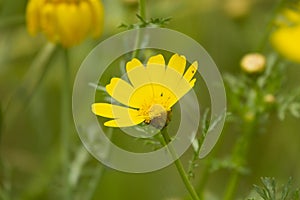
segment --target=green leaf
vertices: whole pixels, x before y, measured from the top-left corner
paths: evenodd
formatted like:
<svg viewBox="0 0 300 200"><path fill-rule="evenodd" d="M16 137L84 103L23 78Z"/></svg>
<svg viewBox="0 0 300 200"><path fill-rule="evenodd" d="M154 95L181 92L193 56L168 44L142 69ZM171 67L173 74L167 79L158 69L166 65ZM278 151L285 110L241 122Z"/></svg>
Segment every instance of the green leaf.
<svg viewBox="0 0 300 200"><path fill-rule="evenodd" d="M274 178L266 177L265 178L261 178L262 181L266 189L266 191L270 200L276 200L276 183Z"/></svg>
<svg viewBox="0 0 300 200"><path fill-rule="evenodd" d="M149 23L144 20L146 19L142 19L144 18L138 14L136 14L137 18L144 24L145 24Z"/></svg>
<svg viewBox="0 0 300 200"><path fill-rule="evenodd" d="M254 184L254 189L259 196L265 200L300 200L299 191L298 189L292 192L291 189L291 178L289 178L288 182L284 185L283 186L278 188L276 183L275 178L266 177L262 177L261 180L263 184L263 186L262 187L255 185ZM280 194L280 198L275 195Z"/></svg>
<svg viewBox="0 0 300 200"><path fill-rule="evenodd" d="M300 198L300 192L298 188L293 194L292 196L292 200L299 200Z"/></svg>
<svg viewBox="0 0 300 200"><path fill-rule="evenodd" d="M265 190L263 189L265 188L262 188L256 185L254 185L254 188L257 193L265 200L268 200L268 197Z"/></svg>
<svg viewBox="0 0 300 200"><path fill-rule="evenodd" d="M291 177L290 177L287 184L285 185L284 186L282 191L281 200L286 200L288 196L291 184Z"/></svg>
<svg viewBox="0 0 300 200"><path fill-rule="evenodd" d="M290 112L294 117L299 118L300 118L300 103L292 103L291 105L290 103L289 110Z"/></svg>
<svg viewBox="0 0 300 200"><path fill-rule="evenodd" d="M136 14L137 19L138 17L139 22L134 24L127 24L123 23L117 27L120 28L124 28L128 29L128 30L137 28L152 27L154 26L158 27L162 27L169 23L169 22L171 19L170 17L164 18L152 18L149 20L144 19L143 17L138 14Z"/></svg>

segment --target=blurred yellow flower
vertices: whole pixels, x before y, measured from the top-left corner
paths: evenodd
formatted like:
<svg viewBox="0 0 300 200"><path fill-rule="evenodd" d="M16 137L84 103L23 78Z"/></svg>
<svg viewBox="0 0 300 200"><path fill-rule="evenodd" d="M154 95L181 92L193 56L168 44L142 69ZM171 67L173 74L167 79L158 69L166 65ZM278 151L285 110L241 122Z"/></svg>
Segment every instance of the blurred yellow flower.
<svg viewBox="0 0 300 200"><path fill-rule="evenodd" d="M278 27L277 28L271 35L270 39L272 44L277 51L283 56L292 61L300 63L300 9L300 5L297 6L299 7L292 10L293 9L287 9L283 10L282 15L277 22Z"/></svg>
<svg viewBox="0 0 300 200"><path fill-rule="evenodd" d="M272 103L276 102L276 97L272 94L268 94L264 96L264 102L270 104L274 104Z"/></svg>
<svg viewBox="0 0 300 200"><path fill-rule="evenodd" d="M66 47L70 47L74 45L78 44L89 35L95 38L101 35L103 24L103 6L99 0L30 0L27 6L26 14L27 26L28 31L31 35L35 35L39 32L43 32L50 41L55 43L59 43Z"/></svg>
<svg viewBox="0 0 300 200"><path fill-rule="evenodd" d="M255 53L249 53L251 54L246 54L242 59L240 64L242 69L246 72L249 73L257 73L262 71L265 69L266 61L265 56L261 55L263 54Z"/></svg>
<svg viewBox="0 0 300 200"><path fill-rule="evenodd" d="M233 18L240 18L244 17L249 14L253 6L254 1L252 0L225 0L224 2L223 0L224 6L224 10L227 15Z"/></svg>
<svg viewBox="0 0 300 200"><path fill-rule="evenodd" d="M93 113L100 116L113 119L104 123L105 126L116 127L124 127L133 126L144 122L152 125L157 128L162 128L167 125L169 118L169 114L173 105L193 87L196 80L194 77L198 67L198 63L194 62L184 73L186 65L186 58L177 54L172 55L166 67L164 57L160 54L149 58L146 67L136 58L133 59L126 64L126 70L130 83L127 82L119 78L112 78L110 83L106 87L108 94L124 106L115 105L106 103L94 103L92 106Z"/></svg>

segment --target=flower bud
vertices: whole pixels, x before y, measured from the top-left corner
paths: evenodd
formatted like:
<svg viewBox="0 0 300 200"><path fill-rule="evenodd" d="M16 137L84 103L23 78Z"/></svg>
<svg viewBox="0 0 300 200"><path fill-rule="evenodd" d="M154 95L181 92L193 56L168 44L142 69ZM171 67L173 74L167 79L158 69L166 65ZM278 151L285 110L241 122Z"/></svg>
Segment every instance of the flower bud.
<svg viewBox="0 0 300 200"><path fill-rule="evenodd" d="M264 102L269 104L273 104L276 100L275 96L272 94L268 94L264 96Z"/></svg>
<svg viewBox="0 0 300 200"><path fill-rule="evenodd" d="M242 69L246 72L249 73L257 73L263 71L265 69L266 61L265 57L261 54L256 53L252 53L250 54L246 54L242 59L240 64Z"/></svg>

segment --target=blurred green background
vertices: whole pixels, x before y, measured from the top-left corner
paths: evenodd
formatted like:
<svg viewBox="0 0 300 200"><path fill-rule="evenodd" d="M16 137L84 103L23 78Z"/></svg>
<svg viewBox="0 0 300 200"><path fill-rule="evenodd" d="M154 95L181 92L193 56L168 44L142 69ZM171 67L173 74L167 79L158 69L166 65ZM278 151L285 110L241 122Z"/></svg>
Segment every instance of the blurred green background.
<svg viewBox="0 0 300 200"><path fill-rule="evenodd" d="M0 82L1 130L0 146L1 152L0 178L1 194L0 198L7 199L63 199L60 192L64 186L61 180L60 147L60 120L62 72L62 55L56 50L48 66L40 68L33 62L43 51L46 56L53 48L42 35L33 38L26 32L25 15L26 0L0 0ZM167 27L181 32L191 37L200 43L210 54L222 73L230 72L234 74L240 73L239 61L244 54L256 50L263 38L275 4L276 0L148 0L147 5L147 17L173 17ZM174 165L170 166L158 171L145 174L129 174L116 171L105 167L85 151L76 132L74 127L70 136L72 166L80 167L79 179L75 177L72 187L73 199L130 200L177 200L187 194ZM299 120L289 116L283 121L278 120L274 113L266 126L259 130L249 154L249 173L243 177L238 187L237 198L245 199L252 189L252 184L259 184L261 176L269 176L276 177L279 183L285 183L291 175L294 185L300 186L300 127ZM88 39L83 43L70 49L71 65L71 76L73 81L82 61L99 42L123 30L117 27L122 23L137 23L135 15L138 11L137 0L103 0L105 11L105 21L104 34L96 41ZM221 158L229 154L238 133L231 126L227 124L215 150L205 159L200 161L193 182L196 186L201 176L201 172L206 161L213 155ZM222 195L230 170L222 169L211 174L205 192L211 196L208 200L218 198ZM286 76L286 89L299 87L300 66L295 64L289 64ZM183 155L182 160L187 165L192 153L191 149Z"/></svg>

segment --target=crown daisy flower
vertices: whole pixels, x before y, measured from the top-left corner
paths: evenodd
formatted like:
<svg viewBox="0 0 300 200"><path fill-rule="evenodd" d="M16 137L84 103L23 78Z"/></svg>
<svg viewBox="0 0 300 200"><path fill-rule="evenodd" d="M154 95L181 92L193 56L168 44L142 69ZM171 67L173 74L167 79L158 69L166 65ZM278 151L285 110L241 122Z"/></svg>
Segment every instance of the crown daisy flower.
<svg viewBox="0 0 300 200"><path fill-rule="evenodd" d="M96 103L92 104L92 112L96 115L112 119L104 123L105 126L112 127L127 127L137 125L143 122L147 124L150 124L156 128L160 129L166 126L170 119L170 113L172 108L180 99L182 97L192 89L196 80L194 77L198 67L198 63L194 62L185 72L186 64L186 58L175 53L170 59L166 66L164 58L161 54L154 56L150 57L145 67L138 59L134 58L126 64L127 75L130 83L127 82L120 78L112 78L110 82L106 87L107 93L122 105L118 105L106 103Z"/></svg>
<svg viewBox="0 0 300 200"><path fill-rule="evenodd" d="M26 14L27 28L29 33L34 36L39 32L44 33L48 40L54 43L58 43L65 47L70 47L80 43L85 38L90 35L95 38L101 35L103 23L103 6L99 0L30 0L28 4L27 3Z"/></svg>
<svg viewBox="0 0 300 200"><path fill-rule="evenodd" d="M300 48L300 36L299 38L300 32L300 4L298 4L292 9L286 9L282 11L279 19L277 22L278 27L277 28L271 35L270 39L273 46L281 55L290 60L295 62L300 63L300 56L299 52Z"/></svg>

